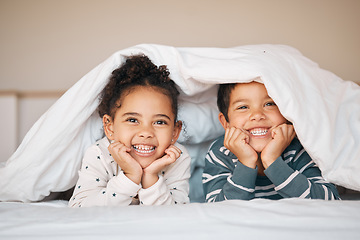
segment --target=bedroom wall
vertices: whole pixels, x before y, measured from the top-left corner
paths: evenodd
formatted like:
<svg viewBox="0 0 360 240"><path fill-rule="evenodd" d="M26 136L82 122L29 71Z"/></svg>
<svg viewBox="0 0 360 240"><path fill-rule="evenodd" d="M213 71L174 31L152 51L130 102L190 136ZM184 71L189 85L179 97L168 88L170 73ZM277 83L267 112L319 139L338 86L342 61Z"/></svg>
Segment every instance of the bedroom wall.
<svg viewBox="0 0 360 240"><path fill-rule="evenodd" d="M175 46L204 47L230 47L239 45L267 43L278 44L287 44L299 49L304 55L319 63L321 67L329 70L346 80L360 83L360 28L360 0L304 0L300 1L290 0L199 0L195 1L189 0L176 1L168 0L137 0L131 1L109 0L67 0L59 1L37 0L28 1L22 0L0 0L0 109L2 113L0 120L0 131L2 136L0 144L0 161L5 161L15 149L33 123L59 96L76 82L85 74L109 56L115 51L141 43L155 43Z"/></svg>

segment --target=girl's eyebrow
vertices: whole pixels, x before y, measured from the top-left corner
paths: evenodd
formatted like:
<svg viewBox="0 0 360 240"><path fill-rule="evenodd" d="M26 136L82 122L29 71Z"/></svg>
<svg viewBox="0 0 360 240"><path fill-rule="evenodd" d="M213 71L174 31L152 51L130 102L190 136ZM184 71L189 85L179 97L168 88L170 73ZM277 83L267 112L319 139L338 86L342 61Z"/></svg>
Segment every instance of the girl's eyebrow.
<svg viewBox="0 0 360 240"><path fill-rule="evenodd" d="M130 116L137 116L137 117L141 116L141 114L136 112L126 112L128 113L124 113L123 116L123 117ZM164 114L155 114L154 117L164 117L168 119L168 120L172 120L171 119L168 115Z"/></svg>
<svg viewBox="0 0 360 240"><path fill-rule="evenodd" d="M124 113L123 116L141 116L141 114L134 112L126 112L128 113Z"/></svg>
<svg viewBox="0 0 360 240"><path fill-rule="evenodd" d="M164 117L168 119L168 120L172 120L171 119L168 115L164 114L156 114L155 117Z"/></svg>

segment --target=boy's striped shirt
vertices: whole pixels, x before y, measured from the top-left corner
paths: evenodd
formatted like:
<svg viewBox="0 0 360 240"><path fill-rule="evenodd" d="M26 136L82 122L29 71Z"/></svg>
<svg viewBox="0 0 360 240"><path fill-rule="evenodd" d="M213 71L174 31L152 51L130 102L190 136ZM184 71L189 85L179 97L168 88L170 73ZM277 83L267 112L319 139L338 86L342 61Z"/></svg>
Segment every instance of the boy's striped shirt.
<svg viewBox="0 0 360 240"><path fill-rule="evenodd" d="M241 199L248 200L256 198L276 199L296 197L299 198L312 198L329 200L336 199L340 199L337 191L334 185L326 181L322 178L320 170L304 149L296 137L279 158L264 171L265 176L257 176L257 169L253 169L246 166L239 162L235 155L223 146L224 135L215 141L211 146L206 156L204 173L203 174L203 183L206 201L208 202L219 201L230 199Z"/></svg>

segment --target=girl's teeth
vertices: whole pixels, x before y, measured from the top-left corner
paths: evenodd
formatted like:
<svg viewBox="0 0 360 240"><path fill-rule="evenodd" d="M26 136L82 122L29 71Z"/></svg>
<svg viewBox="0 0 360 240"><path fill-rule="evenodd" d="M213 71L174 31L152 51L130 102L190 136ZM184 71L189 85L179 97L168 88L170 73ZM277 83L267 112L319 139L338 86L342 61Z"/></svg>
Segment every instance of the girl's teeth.
<svg viewBox="0 0 360 240"><path fill-rule="evenodd" d="M264 135L269 131L266 129L255 129L249 132L251 133L251 134L255 136L260 136Z"/></svg>
<svg viewBox="0 0 360 240"><path fill-rule="evenodd" d="M134 144L133 149L134 147L135 151L142 153L149 153L153 151L154 151L155 147L153 146L139 146L141 145L135 146Z"/></svg>

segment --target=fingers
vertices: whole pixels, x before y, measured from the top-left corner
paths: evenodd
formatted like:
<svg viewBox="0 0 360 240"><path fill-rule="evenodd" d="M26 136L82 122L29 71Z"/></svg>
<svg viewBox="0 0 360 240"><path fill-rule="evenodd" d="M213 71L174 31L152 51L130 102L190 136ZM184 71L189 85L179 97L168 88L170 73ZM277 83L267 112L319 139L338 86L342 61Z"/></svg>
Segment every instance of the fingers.
<svg viewBox="0 0 360 240"><path fill-rule="evenodd" d="M242 164L251 168L255 168L256 167L256 163L258 156L256 152L250 144L250 133L245 130L233 127L232 127L225 130L224 145L224 146L234 154Z"/></svg>
<svg viewBox="0 0 360 240"><path fill-rule="evenodd" d="M285 124L282 124L273 128L271 133L273 139L282 139L288 142L291 142L296 135L293 125L284 123Z"/></svg>
<svg viewBox="0 0 360 240"><path fill-rule="evenodd" d="M226 148L230 149L236 145L238 141L248 144L250 140L250 137L248 132L242 129L231 127L232 128L228 128L225 130L224 145Z"/></svg>
<svg viewBox="0 0 360 240"><path fill-rule="evenodd" d="M108 148L108 149L110 152L111 153L128 152L132 151L131 150L131 149L127 147L122 143L118 141L119 142L111 141L111 143Z"/></svg>
<svg viewBox="0 0 360 240"><path fill-rule="evenodd" d="M148 166L144 169L144 173L147 174L156 174L156 176L158 172L165 167L173 163L179 158L182 153L182 151L177 147L173 145L170 145L165 151L165 155L162 157L158 159L153 162Z"/></svg>
<svg viewBox="0 0 360 240"><path fill-rule="evenodd" d="M110 153L113 158L118 164L122 169L125 173L125 169L127 170L129 167L129 165L133 165L138 162L133 159L129 153L130 153L131 149L122 143L118 141L117 142L113 142L109 145L108 149Z"/></svg>
<svg viewBox="0 0 360 240"><path fill-rule="evenodd" d="M165 151L165 155L153 163L157 162L158 163L159 163L164 167L175 162L180 156L182 152L179 148L173 145L170 145Z"/></svg>
<svg viewBox="0 0 360 240"><path fill-rule="evenodd" d="M173 145L170 145L169 148L166 149L165 152L171 159L175 161L178 157L179 158L182 152L179 148Z"/></svg>

